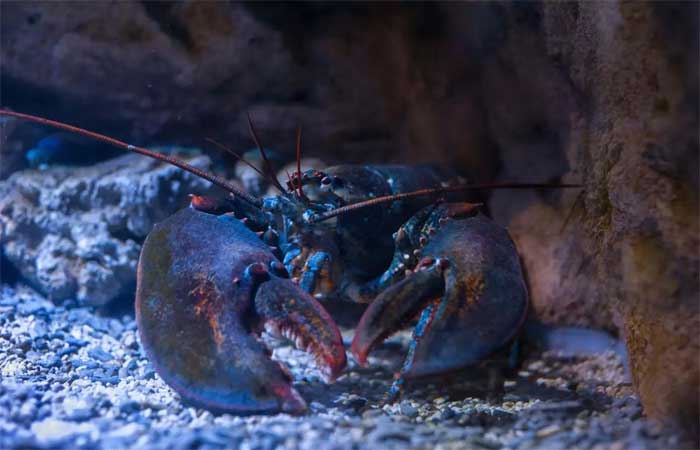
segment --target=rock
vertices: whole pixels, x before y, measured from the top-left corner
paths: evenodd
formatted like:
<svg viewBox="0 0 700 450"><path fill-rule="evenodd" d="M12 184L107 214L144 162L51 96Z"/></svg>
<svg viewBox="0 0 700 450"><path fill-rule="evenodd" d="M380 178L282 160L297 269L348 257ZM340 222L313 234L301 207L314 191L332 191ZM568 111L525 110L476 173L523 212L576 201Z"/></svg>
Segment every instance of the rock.
<svg viewBox="0 0 700 450"><path fill-rule="evenodd" d="M530 179L533 174L583 184L583 191L550 193L495 193L490 206L495 217L508 225L524 260L534 312L548 323L592 326L611 330L626 340L633 381L640 393L646 414L667 424L676 423L697 436L700 392L700 309L697 301L699 289L698 138L698 3L668 4L609 2L601 9L585 2L561 4L543 3L509 9L505 20L509 35L499 52L501 60L487 70L486 102L495 106L492 112L493 135L503 152L504 168L501 179ZM503 57L512 62L513 72L499 69ZM517 106L506 100L518 97Z"/></svg>
<svg viewBox="0 0 700 450"><path fill-rule="evenodd" d="M43 171L28 170L16 173L0 184L0 217L1 237L5 256L31 284L44 294L56 300L75 298L90 305L104 305L134 285L140 243L154 224L186 204L188 193L207 191L209 183L174 167L134 155L127 155L87 168L70 168L56 167ZM204 168L208 167L208 159L201 157L191 161L194 165Z"/></svg>
<svg viewBox="0 0 700 450"><path fill-rule="evenodd" d="M267 7L253 4L193 2L153 5L134 2L98 5L90 10L63 7L46 2L7 4L2 19L2 66L12 84L7 86L4 103L19 110L28 109L140 142L168 134L181 141L197 143L211 135L237 151L252 147L246 114L250 112L264 145L285 153L287 161L293 159L297 127L303 127L303 155L363 163L406 159L410 161L447 158L465 163L484 157L492 171L497 162L493 152L475 153L472 148L488 144L478 87L470 83L479 65L481 40L498 33L489 22L494 14L492 6L475 6L473 15L463 8L427 5L307 5ZM27 99L38 88L76 107L63 109L59 101L52 102L50 109ZM453 123L470 124L455 129Z"/></svg>

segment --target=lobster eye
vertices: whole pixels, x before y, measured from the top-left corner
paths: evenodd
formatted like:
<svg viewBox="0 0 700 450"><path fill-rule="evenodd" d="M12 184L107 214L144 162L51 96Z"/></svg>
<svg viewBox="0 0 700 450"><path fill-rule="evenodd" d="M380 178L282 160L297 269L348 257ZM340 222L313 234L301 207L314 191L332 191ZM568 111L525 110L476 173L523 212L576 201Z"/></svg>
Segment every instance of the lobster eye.
<svg viewBox="0 0 700 450"><path fill-rule="evenodd" d="M246 268L244 272L244 276L254 282L258 283L265 280L269 279L269 273L267 269L264 264L260 263L253 263Z"/></svg>
<svg viewBox="0 0 700 450"><path fill-rule="evenodd" d="M276 231L275 232L272 228L268 228L268 230L264 232L262 236L265 243L272 246L277 246L279 243L279 237Z"/></svg>
<svg viewBox="0 0 700 450"><path fill-rule="evenodd" d="M321 179L321 184L326 185L327 185L331 184L331 180L330 177L326 176Z"/></svg>
<svg viewBox="0 0 700 450"><path fill-rule="evenodd" d="M270 268L273 273L278 276L285 278L289 278L289 276L288 272L283 264L277 261L271 261L270 264Z"/></svg>

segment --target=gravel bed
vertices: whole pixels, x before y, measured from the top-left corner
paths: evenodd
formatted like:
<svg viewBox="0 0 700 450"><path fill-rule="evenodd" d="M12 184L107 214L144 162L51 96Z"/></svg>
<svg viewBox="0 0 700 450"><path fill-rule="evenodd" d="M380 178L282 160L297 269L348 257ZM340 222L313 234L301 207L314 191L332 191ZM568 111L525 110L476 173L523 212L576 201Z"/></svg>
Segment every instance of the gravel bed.
<svg viewBox="0 0 700 450"><path fill-rule="evenodd" d="M26 286L0 286L0 449L31 448L143 448L208 449L229 448L254 449L367 449L390 448L485 449L580 448L584 449L675 448L682 444L676 436L646 422L619 357L612 352L584 358L547 353L529 356L518 370L506 378L496 393L488 389L489 377L475 370L410 386L400 402L382 406L382 398L392 380L392 370L399 364L407 334L392 338L370 361L370 368L360 368L350 359L348 370L334 385L324 385L309 357L282 341L269 339L276 357L288 364L298 389L311 406L309 415L298 417L285 415L242 417L219 415L185 405L160 379L141 352L133 314L112 315L68 301L56 306ZM349 331L343 334L348 342L353 334Z"/></svg>

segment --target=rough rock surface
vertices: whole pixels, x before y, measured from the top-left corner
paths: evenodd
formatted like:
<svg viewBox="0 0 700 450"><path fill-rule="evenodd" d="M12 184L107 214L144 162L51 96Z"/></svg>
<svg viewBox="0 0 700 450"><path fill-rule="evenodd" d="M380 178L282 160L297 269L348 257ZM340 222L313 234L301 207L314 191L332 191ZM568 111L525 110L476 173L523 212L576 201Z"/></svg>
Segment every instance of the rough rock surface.
<svg viewBox="0 0 700 450"><path fill-rule="evenodd" d="M140 244L154 224L187 204L189 193L203 193L209 189L209 183L172 166L134 155L125 156L86 168L56 167L41 171L29 170L14 173L10 178L0 183L0 235L4 256L32 286L54 300L74 298L92 305L103 305L123 294L132 299ZM197 157L190 163L205 169L210 161L205 157Z"/></svg>
<svg viewBox="0 0 700 450"><path fill-rule="evenodd" d="M307 5L296 7L214 2L147 3L135 2L100 3L89 9L44 2L3 2L0 31L4 106L40 113L133 138L197 140L205 136L224 137L233 149L250 148L245 112L251 112L266 144L275 143L281 151L292 153L295 127L304 126L304 153L328 161L447 161L470 172L475 180L567 181L583 183L584 191L548 192L503 192L494 194L489 205L496 218L509 227L524 258L534 311L546 321L603 327L625 338L629 349L634 384L650 417L682 424L697 434L700 375L698 224L698 2L607 2L603 4L581 1L460 4Z"/></svg>
<svg viewBox="0 0 700 450"><path fill-rule="evenodd" d="M381 400L392 380L392 373L406 350L406 335L395 338L370 358L370 368L362 369L351 361L348 371L334 385L324 385L308 356L282 341L270 341L276 358L288 363L297 388L310 403L311 413L297 418L285 414L247 417L219 416L182 404L178 396L157 376L141 351L133 317L106 317L70 301L58 307L27 287L1 285L0 296L0 449L38 448L95 449L128 448L219 449L228 448L271 449L358 449L441 448L445 449L622 448L640 449L675 448L685 445L678 437L646 422L620 362L611 352L592 357L564 356L551 353L529 357L521 371L505 381L503 396L490 396L484 387L488 380L471 371L450 382L430 383L410 388L401 403L381 406Z"/></svg>
<svg viewBox="0 0 700 450"><path fill-rule="evenodd" d="M698 176L698 3L684 5L653 3L618 3L594 4L584 3L544 4L539 11L538 28L541 38L528 43L528 30L513 33L501 51L514 61L521 92L554 96L546 102L551 108L533 119L559 142L557 158L528 152L528 145L517 140L520 127L502 128L500 138L510 164L501 177L510 179L524 166L514 155L530 154L531 162L553 170L552 160L563 159L571 167L564 179L584 183L584 192L559 193L560 198L527 194L514 197L499 193L491 202L497 217L508 223L525 261L534 308L542 319L552 322L596 326L615 330L627 343L634 383L650 417L678 424L698 436L700 384L700 359L699 248L700 242ZM516 109L504 109L497 118L500 124L516 123L526 116ZM530 63L538 55L549 62L544 65Z"/></svg>
<svg viewBox="0 0 700 450"><path fill-rule="evenodd" d="M100 3L91 8L69 8L65 4L33 2L4 3L0 29L4 105L28 112L36 112L143 143L150 139L173 144L173 138L198 145L205 136L215 137L235 149L251 148L246 113L251 113L265 145L276 143L278 150L293 154L297 126L304 127L304 154L317 156L332 164L337 161L373 162L391 159L424 160L449 159L462 165L484 157L494 169L494 153L472 151L487 144L477 84L481 42L499 32L490 25L493 7L477 7L475 15L463 7L445 11L431 6L387 4L326 5L310 3L272 8L256 3L204 2L135 2ZM461 42L451 45L447 42L456 32ZM464 29L475 29L476 35L465 34ZM479 25L489 21L487 30Z"/></svg>

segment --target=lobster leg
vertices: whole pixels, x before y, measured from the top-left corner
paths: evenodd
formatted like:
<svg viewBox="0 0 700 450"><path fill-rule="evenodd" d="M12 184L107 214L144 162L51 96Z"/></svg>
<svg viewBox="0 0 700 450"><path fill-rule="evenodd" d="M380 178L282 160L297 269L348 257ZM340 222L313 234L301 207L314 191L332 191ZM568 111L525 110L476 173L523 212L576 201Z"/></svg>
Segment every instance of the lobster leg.
<svg viewBox="0 0 700 450"><path fill-rule="evenodd" d="M506 344L517 332L525 316L527 305L527 294L515 248L506 231L481 215L469 216L473 209L457 204L446 204L433 208L425 218L422 226L414 228L409 240L421 242L421 260L412 268L407 269L403 278L384 290L366 310L358 325L351 350L360 364L366 364L367 356L372 349L390 335L419 317L405 362L389 394L390 398L395 397L406 379L448 372L475 363Z"/></svg>
<svg viewBox="0 0 700 450"><path fill-rule="evenodd" d="M331 236L321 233L314 233L296 238L288 244L281 246L284 253L284 265L294 281L299 283L302 289L317 299L324 299L336 290L336 282L340 277L342 270L337 248Z"/></svg>
<svg viewBox="0 0 700 450"><path fill-rule="evenodd" d="M302 289L310 293L319 292L327 292L332 290L332 286L328 287L319 285L330 279L329 275L332 262L331 257L327 252L321 251L316 251L306 262L299 282Z"/></svg>
<svg viewBox="0 0 700 450"><path fill-rule="evenodd" d="M396 374L394 381L387 394L385 402L389 403L395 401L400 395L403 389L406 375L410 373L415 360L416 350L420 341L432 324L436 307L436 304L429 304L422 312L413 332L411 341L409 345L408 353L401 368L400 372Z"/></svg>
<svg viewBox="0 0 700 450"><path fill-rule="evenodd" d="M357 299L360 302L369 303L380 293L393 284L403 279L407 269L416 265L420 252L421 242L427 238L421 234L421 230L430 218L433 212L438 205L434 204L421 210L412 217L393 234L395 249L394 256L390 268L377 278L363 285L359 290L359 295Z"/></svg>

